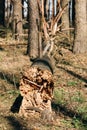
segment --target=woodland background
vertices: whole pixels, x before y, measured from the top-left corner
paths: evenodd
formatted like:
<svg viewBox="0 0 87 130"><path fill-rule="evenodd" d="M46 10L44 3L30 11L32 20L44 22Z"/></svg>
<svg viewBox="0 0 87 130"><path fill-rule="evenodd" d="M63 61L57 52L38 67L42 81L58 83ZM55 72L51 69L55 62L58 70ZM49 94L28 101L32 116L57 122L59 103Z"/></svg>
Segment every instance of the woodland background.
<svg viewBox="0 0 87 130"><path fill-rule="evenodd" d="M85 0L28 0L0 0L0 129L3 130L41 130L47 130L51 129L54 130L60 130L58 129L65 130L87 130L87 70L87 12L87 1ZM54 83L55 87L54 92L54 98L52 103L52 107L55 114L54 122L50 123L42 120L36 117L30 117L26 122L26 119L19 116L17 112L17 105L15 108L16 112L11 112L11 109L14 103L16 98L20 93L18 89L19 83L23 69L30 65L35 58L44 56L46 55L50 57L52 61L54 68Z"/></svg>

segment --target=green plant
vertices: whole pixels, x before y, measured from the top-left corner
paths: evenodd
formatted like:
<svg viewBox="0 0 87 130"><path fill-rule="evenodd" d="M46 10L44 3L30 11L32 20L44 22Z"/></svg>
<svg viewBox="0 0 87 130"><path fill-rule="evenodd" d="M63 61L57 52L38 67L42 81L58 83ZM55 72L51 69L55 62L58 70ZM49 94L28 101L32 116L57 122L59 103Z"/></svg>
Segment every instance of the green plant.
<svg viewBox="0 0 87 130"><path fill-rule="evenodd" d="M82 92L76 92L71 98L71 100L75 102L82 103L86 100L85 99L81 93Z"/></svg>
<svg viewBox="0 0 87 130"><path fill-rule="evenodd" d="M7 94L10 94L15 95L21 93L17 90L9 90L8 89Z"/></svg>
<svg viewBox="0 0 87 130"><path fill-rule="evenodd" d="M80 114L85 113L87 113L87 106L82 106L84 105L81 106L77 108L79 109L77 109Z"/></svg>
<svg viewBox="0 0 87 130"><path fill-rule="evenodd" d="M80 122L75 116L72 121L72 123L74 127L75 128L79 128Z"/></svg>
<svg viewBox="0 0 87 130"><path fill-rule="evenodd" d="M55 89L54 92L54 98L56 102L56 103L64 105L65 103L66 105L65 99L64 101L65 92L63 88L61 89Z"/></svg>
<svg viewBox="0 0 87 130"><path fill-rule="evenodd" d="M87 130L87 124L82 122L79 118L73 117L72 122L71 122L74 127L75 128L79 130Z"/></svg>
<svg viewBox="0 0 87 130"><path fill-rule="evenodd" d="M77 84L77 82L75 81L68 81L67 84L67 86L76 86Z"/></svg>
<svg viewBox="0 0 87 130"><path fill-rule="evenodd" d="M68 120L64 119L61 121L64 125L65 126L68 128L72 128L71 119Z"/></svg>

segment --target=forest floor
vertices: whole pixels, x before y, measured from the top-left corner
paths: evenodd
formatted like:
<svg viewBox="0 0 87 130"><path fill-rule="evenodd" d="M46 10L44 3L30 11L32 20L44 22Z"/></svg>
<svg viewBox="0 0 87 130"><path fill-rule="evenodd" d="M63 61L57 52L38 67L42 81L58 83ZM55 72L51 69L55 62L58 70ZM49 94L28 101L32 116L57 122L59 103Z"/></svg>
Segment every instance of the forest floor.
<svg viewBox="0 0 87 130"><path fill-rule="evenodd" d="M0 49L0 130L87 130L87 54L82 54L76 55L72 53L69 49L63 46L61 46L57 52L54 55L55 66L54 71L54 87L55 85L54 94L54 98L52 102L52 108L54 113L54 118L53 122L47 122L44 120L34 115L35 116L29 116L29 118L28 119L19 116L19 113L14 112L11 110L13 105L19 94L20 93L18 89L17 89L19 85L20 79L22 75L23 69L28 66L30 66L31 63L28 56L26 54L26 47L28 46L24 45L26 46L1 46Z"/></svg>

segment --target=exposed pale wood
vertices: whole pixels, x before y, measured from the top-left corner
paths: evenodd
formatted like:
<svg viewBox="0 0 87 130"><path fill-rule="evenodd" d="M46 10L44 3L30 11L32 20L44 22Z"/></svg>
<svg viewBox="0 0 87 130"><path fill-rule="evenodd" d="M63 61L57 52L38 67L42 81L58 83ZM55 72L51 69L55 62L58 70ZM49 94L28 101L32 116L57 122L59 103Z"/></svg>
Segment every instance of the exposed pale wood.
<svg viewBox="0 0 87 130"><path fill-rule="evenodd" d="M59 21L61 17L64 12L64 11L68 5L67 3L62 9L56 16L54 20L53 27L55 24L55 23Z"/></svg>
<svg viewBox="0 0 87 130"><path fill-rule="evenodd" d="M25 70L23 74L23 76L20 82L20 86L19 88L20 92L23 97L23 99L20 109L19 113L20 115L24 115L26 118L30 112L31 113L34 114L32 113L38 112L42 115L44 115L44 112L46 117L45 109L46 111L47 109L50 113L49 114L52 112L51 105L51 101L53 97L53 90L54 88L52 74L49 70L45 69L41 69L40 67L35 66L31 66L31 67Z"/></svg>

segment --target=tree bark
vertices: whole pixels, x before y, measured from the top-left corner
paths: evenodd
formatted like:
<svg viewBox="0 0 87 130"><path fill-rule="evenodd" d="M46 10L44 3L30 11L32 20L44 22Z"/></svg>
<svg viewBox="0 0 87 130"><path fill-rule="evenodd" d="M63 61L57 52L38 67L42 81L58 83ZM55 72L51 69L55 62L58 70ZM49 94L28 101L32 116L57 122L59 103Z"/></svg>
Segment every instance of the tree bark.
<svg viewBox="0 0 87 130"><path fill-rule="evenodd" d="M5 0L5 6L6 4L5 9L5 25L7 28L11 27L12 21L12 7L11 0Z"/></svg>
<svg viewBox="0 0 87 130"><path fill-rule="evenodd" d="M87 23L86 14L86 0L79 0L81 1L75 0L75 37L73 51L75 53L85 53L87 50L87 24L86 21Z"/></svg>
<svg viewBox="0 0 87 130"><path fill-rule="evenodd" d="M72 25L74 28L75 24L75 0L72 0Z"/></svg>
<svg viewBox="0 0 87 130"><path fill-rule="evenodd" d="M24 19L24 0L22 0L22 19Z"/></svg>
<svg viewBox="0 0 87 130"><path fill-rule="evenodd" d="M13 6L13 28L12 26L13 30L13 34L14 34L16 39L19 40L21 40L22 36L21 37L23 27L22 29L22 5L21 0L12 0Z"/></svg>
<svg viewBox="0 0 87 130"><path fill-rule="evenodd" d="M36 0L29 0L28 2L28 6L29 20L29 28L28 39L28 43L27 52L32 60L38 57L38 52L39 54L38 50L39 38L38 39L39 35L38 37L39 30L38 32L39 18L39 12L37 2Z"/></svg>
<svg viewBox="0 0 87 130"><path fill-rule="evenodd" d="M62 23L63 23L62 29L64 29L65 30L64 33L66 33L69 36L70 32L69 32L69 0L64 0L62 1L62 9L65 5L67 5L65 10L62 16ZM68 4L68 5L67 4Z"/></svg>
<svg viewBox="0 0 87 130"><path fill-rule="evenodd" d="M0 0L0 25L3 25L4 27L4 23L5 21L4 22L5 18L5 0Z"/></svg>

